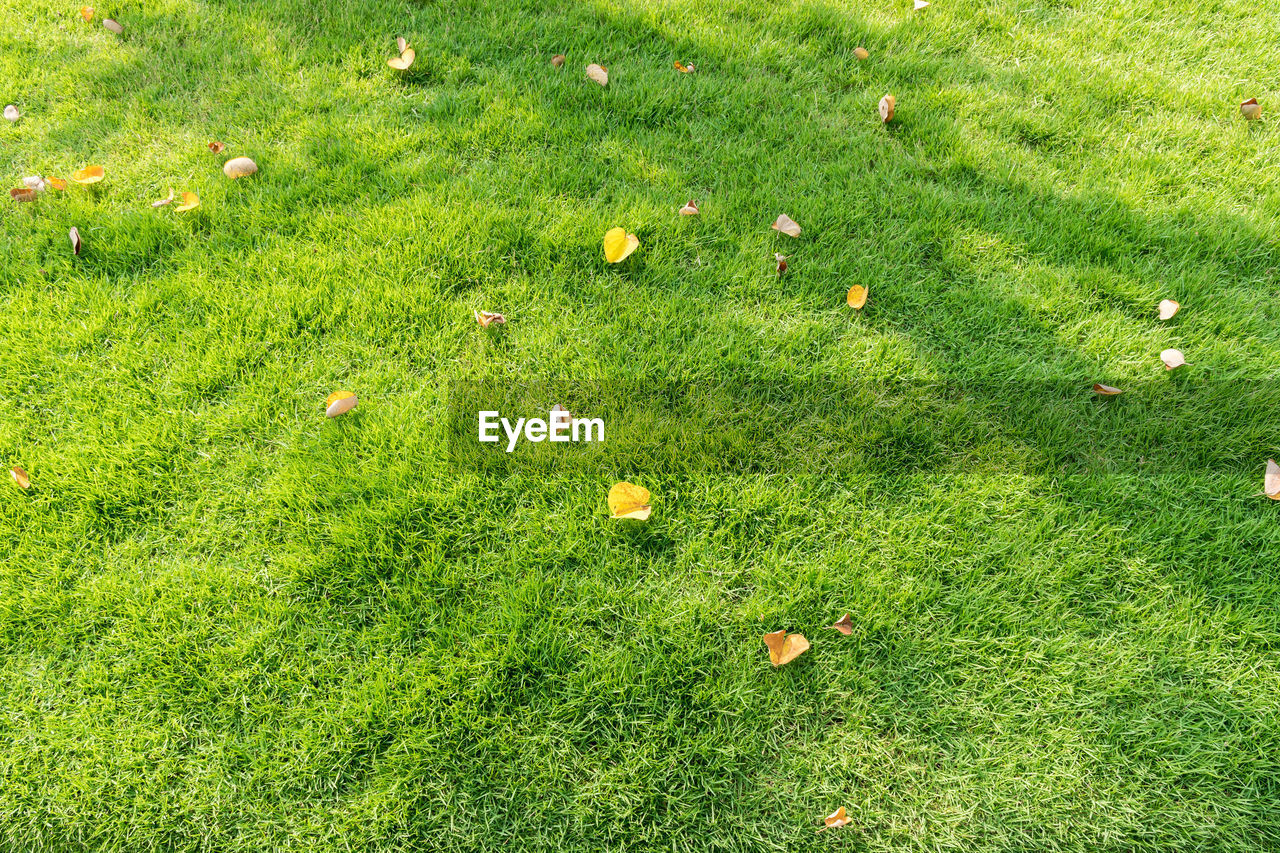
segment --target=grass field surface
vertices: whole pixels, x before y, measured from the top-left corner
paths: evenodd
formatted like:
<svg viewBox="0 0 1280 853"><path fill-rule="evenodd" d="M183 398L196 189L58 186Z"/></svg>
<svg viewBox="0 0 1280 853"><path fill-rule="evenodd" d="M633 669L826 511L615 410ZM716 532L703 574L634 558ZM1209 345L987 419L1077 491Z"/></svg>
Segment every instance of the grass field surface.
<svg viewBox="0 0 1280 853"><path fill-rule="evenodd" d="M1280 849L1280 506L1260 496L1264 461L1280 454L1280 147L1274 7L1231 0L1107 3L1096 0L885 1L633 0L466 2L135 0L99 6L90 23L69 3L0 0L0 98L22 112L0 128L0 163L10 182L103 164L105 181L6 205L0 218L0 462L29 471L31 489L0 488L0 849L19 851L1260 851ZM460 387L549 405L548 384L607 417L618 443L564 457L455 454ZM653 491L648 523L610 520L605 495L621 479ZM776 629L805 633L813 649L774 670L760 636ZM637 234L641 247L621 265L606 264L601 239L615 225ZM326 420L324 397L344 388L361 398L352 413ZM195 211L150 207L171 187L200 195ZM258 174L231 182L220 167L232 155L254 158ZM399 35L418 52L409 71L388 68ZM804 228L794 240L768 227L783 212ZM473 311L503 311L506 325L479 329ZM1190 364L1166 372L1158 353L1173 346ZM844 303L852 284L871 291L861 312ZM1258 97L1264 118L1245 122L1238 104ZM882 125L876 103L892 92L897 116ZM606 88L584 77L591 61L609 68ZM815 832L842 805L851 825ZM1126 389L1117 399L1094 398L1095 381ZM1156 319L1162 298L1183 304L1172 321ZM822 630L848 611L853 635Z"/></svg>

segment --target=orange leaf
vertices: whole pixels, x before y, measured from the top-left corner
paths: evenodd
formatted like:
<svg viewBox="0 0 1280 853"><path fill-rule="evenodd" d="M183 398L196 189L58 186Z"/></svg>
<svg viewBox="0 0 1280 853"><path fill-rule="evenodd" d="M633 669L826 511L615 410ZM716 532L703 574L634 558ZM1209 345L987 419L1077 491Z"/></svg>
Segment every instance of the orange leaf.
<svg viewBox="0 0 1280 853"><path fill-rule="evenodd" d="M1268 459L1264 476L1264 494L1273 500L1280 500L1280 466L1272 459Z"/></svg>
<svg viewBox="0 0 1280 853"><path fill-rule="evenodd" d="M1122 390L1105 384L1095 383L1093 386L1093 391L1100 396L1116 396L1124 393Z"/></svg>
<svg viewBox="0 0 1280 853"><path fill-rule="evenodd" d="M684 206L679 209L679 213L684 216L691 216L700 214L695 200L691 199Z"/></svg>
<svg viewBox="0 0 1280 853"><path fill-rule="evenodd" d="M845 826L850 822L845 807L839 807L837 811L827 816L824 820L825 826L829 828L839 828Z"/></svg>
<svg viewBox="0 0 1280 853"><path fill-rule="evenodd" d="M785 629L763 635L763 640L768 648L771 662L774 667L779 667L795 659L811 647L805 636L798 634L786 634Z"/></svg>
<svg viewBox="0 0 1280 853"><path fill-rule="evenodd" d="M73 226L69 231L69 238L74 254L78 256L81 251L81 238L77 228Z"/></svg>
<svg viewBox="0 0 1280 853"><path fill-rule="evenodd" d="M862 309L866 304L869 294L868 288L858 285L854 285L849 290L846 297L848 305L855 309Z"/></svg>
<svg viewBox="0 0 1280 853"><path fill-rule="evenodd" d="M638 238L634 234L630 234L620 227L615 227L606 232L603 242L606 259L609 263L618 263L630 256L639 246Z"/></svg>
<svg viewBox="0 0 1280 853"><path fill-rule="evenodd" d="M67 189L67 182L61 178L46 176L45 181L48 186L56 190L63 191Z"/></svg>
<svg viewBox="0 0 1280 853"><path fill-rule="evenodd" d="M675 69L683 73L691 73L695 71L695 66L691 63L686 66L677 60L674 64Z"/></svg>
<svg viewBox="0 0 1280 853"><path fill-rule="evenodd" d="M1160 357L1165 366L1166 370L1172 370L1187 363L1182 352L1179 350L1170 348L1162 351Z"/></svg>
<svg viewBox="0 0 1280 853"><path fill-rule="evenodd" d="M220 141L210 141L208 145L209 150L215 154L219 154L225 149L225 145Z"/></svg>
<svg viewBox="0 0 1280 853"><path fill-rule="evenodd" d="M892 95L886 95L879 101L879 114L883 123L888 123L893 119L896 105L896 98Z"/></svg>
<svg viewBox="0 0 1280 853"><path fill-rule="evenodd" d="M21 202L34 202L38 194L37 190L29 187L15 188L10 190L11 198L16 201Z"/></svg>
<svg viewBox="0 0 1280 853"><path fill-rule="evenodd" d="M1180 310L1180 304L1174 300L1166 299L1160 302L1158 308L1160 320L1169 320Z"/></svg>
<svg viewBox="0 0 1280 853"><path fill-rule="evenodd" d="M76 182L83 185L93 184L99 182L103 179L105 172L104 167L97 165L89 165L79 170L72 174L71 179Z"/></svg>
<svg viewBox="0 0 1280 853"><path fill-rule="evenodd" d="M563 54L557 54L551 58L551 64L557 68L563 67L567 57Z"/></svg>
<svg viewBox="0 0 1280 853"><path fill-rule="evenodd" d="M103 19L103 26L110 31L120 36L124 32L122 25L110 18Z"/></svg>
<svg viewBox="0 0 1280 853"><path fill-rule="evenodd" d="M1242 113L1247 120L1258 120L1261 116L1261 109L1256 98L1250 98L1242 103L1240 108Z"/></svg>
<svg viewBox="0 0 1280 853"><path fill-rule="evenodd" d="M88 22L92 20L95 11L93 7L87 6L81 7L80 13L85 21Z"/></svg>
<svg viewBox="0 0 1280 853"><path fill-rule="evenodd" d="M251 159L247 157L237 157L229 160L224 164L223 169L225 175L229 178L236 179L252 175L256 173L258 168L255 162Z"/></svg>
<svg viewBox="0 0 1280 853"><path fill-rule="evenodd" d="M863 47L859 46L854 49L854 54L855 58L861 61L869 58L869 52Z"/></svg>
<svg viewBox="0 0 1280 853"><path fill-rule="evenodd" d="M26 471L20 466L12 466L10 473L12 478L19 487L25 490L30 489L30 480Z"/></svg>
<svg viewBox="0 0 1280 853"><path fill-rule="evenodd" d="M506 320L503 314L485 311L475 311L474 314L476 320L482 328L487 328L493 324L505 324Z"/></svg>
<svg viewBox="0 0 1280 853"><path fill-rule="evenodd" d="M411 67L416 57L415 51L411 48L406 47L398 56L388 59L387 64L392 68L398 70L406 70Z"/></svg>
<svg viewBox="0 0 1280 853"><path fill-rule="evenodd" d="M184 212L192 210L200 206L200 198L194 192L184 192L180 204L174 207L175 212Z"/></svg>
<svg viewBox="0 0 1280 853"><path fill-rule="evenodd" d="M624 519L647 520L650 516L652 508L649 504L651 496L647 489L624 481L615 484L610 490L608 497L608 502L611 518Z"/></svg>
<svg viewBox="0 0 1280 853"><path fill-rule="evenodd" d="M801 227L793 220L785 214L780 214L771 227L775 230L794 238L798 238L801 232Z"/></svg>
<svg viewBox="0 0 1280 853"><path fill-rule="evenodd" d="M348 391L338 391L329 395L326 399L326 417L333 418L346 413L355 408L358 401L356 395Z"/></svg>
<svg viewBox="0 0 1280 853"><path fill-rule="evenodd" d="M828 627L837 631L846 636L851 635L853 631L850 614L846 612L839 621Z"/></svg>
<svg viewBox="0 0 1280 853"><path fill-rule="evenodd" d="M602 86L606 86L608 82L608 76L607 69L597 64L593 63L586 66L586 76L590 79Z"/></svg>

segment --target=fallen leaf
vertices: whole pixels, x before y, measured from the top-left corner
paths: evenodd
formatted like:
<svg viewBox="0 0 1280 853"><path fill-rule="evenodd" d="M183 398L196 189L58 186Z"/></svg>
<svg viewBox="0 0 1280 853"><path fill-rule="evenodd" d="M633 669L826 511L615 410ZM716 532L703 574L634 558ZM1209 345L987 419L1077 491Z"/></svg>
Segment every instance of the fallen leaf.
<svg viewBox="0 0 1280 853"><path fill-rule="evenodd" d="M117 21L107 18L103 20L103 26L110 31L118 35L123 33L123 27Z"/></svg>
<svg viewBox="0 0 1280 853"><path fill-rule="evenodd" d="M67 182L63 179L46 175L45 180L48 186L55 190L64 191L67 187Z"/></svg>
<svg viewBox="0 0 1280 853"><path fill-rule="evenodd" d="M69 231L69 238L74 254L78 256L81 251L81 238L77 227L72 226Z"/></svg>
<svg viewBox="0 0 1280 853"><path fill-rule="evenodd" d="M160 199L155 200L150 204L154 208L158 208L170 204L174 198L174 190L170 186L168 196Z"/></svg>
<svg viewBox="0 0 1280 853"><path fill-rule="evenodd" d="M18 109L15 105L10 104L5 107L3 112L4 118L11 122L16 122L20 117L20 113Z"/></svg>
<svg viewBox="0 0 1280 853"><path fill-rule="evenodd" d="M474 314L476 320L482 328L487 328L493 324L505 324L506 321L505 316L499 313L484 311L475 311Z"/></svg>
<svg viewBox="0 0 1280 853"><path fill-rule="evenodd" d="M679 213L684 216L699 215L699 210L694 199L690 199L684 206L679 209Z"/></svg>
<svg viewBox="0 0 1280 853"><path fill-rule="evenodd" d="M774 667L779 667L793 660L810 648L810 644L802 634L786 634L785 629L763 635L763 640L768 648L771 662Z"/></svg>
<svg viewBox="0 0 1280 853"><path fill-rule="evenodd" d="M28 187L15 188L10 190L10 194L12 199L19 202L34 202L38 195L36 190Z"/></svg>
<svg viewBox="0 0 1280 853"><path fill-rule="evenodd" d="M785 214L780 214L771 226L774 230L797 239L801 232L801 227L793 220Z"/></svg>
<svg viewBox="0 0 1280 853"><path fill-rule="evenodd" d="M608 76L607 69L597 64L593 63L586 66L586 76L590 79L602 86L606 86L608 82Z"/></svg>
<svg viewBox="0 0 1280 853"><path fill-rule="evenodd" d="M869 52L863 47L859 46L854 49L854 54L855 58L861 61L869 58Z"/></svg>
<svg viewBox="0 0 1280 853"><path fill-rule="evenodd" d="M89 165L75 172L71 176L71 180L83 185L89 185L99 182L103 179L105 172L104 167L97 165Z"/></svg>
<svg viewBox="0 0 1280 853"><path fill-rule="evenodd" d="M210 141L208 145L209 150L215 154L221 153L225 148L225 144L220 141Z"/></svg>
<svg viewBox="0 0 1280 853"><path fill-rule="evenodd" d="M80 13L85 21L88 22L92 20L94 13L94 7L85 6L81 8Z"/></svg>
<svg viewBox="0 0 1280 853"><path fill-rule="evenodd" d="M636 235L627 233L622 227L615 227L606 232L603 242L606 260L610 263L619 263L635 251L640 244Z"/></svg>
<svg viewBox="0 0 1280 853"><path fill-rule="evenodd" d="M402 37L397 37L397 49L402 55L408 47L408 43L406 39Z"/></svg>
<svg viewBox="0 0 1280 853"><path fill-rule="evenodd" d="M413 63L416 57L415 51L411 48L405 47L397 57L393 57L387 60L387 64L392 68L398 70L407 70Z"/></svg>
<svg viewBox="0 0 1280 853"><path fill-rule="evenodd" d="M1159 302L1159 320L1170 320L1180 309L1180 304L1174 300L1166 299Z"/></svg>
<svg viewBox="0 0 1280 853"><path fill-rule="evenodd" d="M850 614L846 612L839 621L828 627L837 631L846 636L850 636L853 631Z"/></svg>
<svg viewBox="0 0 1280 853"><path fill-rule="evenodd" d="M1187 363L1182 352L1176 349L1165 349L1160 353L1160 357L1165 366L1166 370L1172 370Z"/></svg>
<svg viewBox="0 0 1280 853"><path fill-rule="evenodd" d="M200 200L198 195L192 192L184 192L180 204L174 207L175 212L184 212L192 210L200 206Z"/></svg>
<svg viewBox="0 0 1280 853"><path fill-rule="evenodd" d="M557 68L563 67L566 61L566 57L565 54L557 54L551 58L551 65Z"/></svg>
<svg viewBox="0 0 1280 853"><path fill-rule="evenodd" d="M787 260L787 256L780 253L775 253L775 259L777 263L776 268L777 275L780 276L784 274L788 267Z"/></svg>
<svg viewBox="0 0 1280 853"><path fill-rule="evenodd" d="M695 70L695 66L691 63L686 66L677 60L674 64L675 69L683 73L693 73Z"/></svg>
<svg viewBox="0 0 1280 853"><path fill-rule="evenodd" d="M860 285L853 285L847 293L847 304L851 307L860 310L865 306L869 295L869 289Z"/></svg>
<svg viewBox="0 0 1280 853"><path fill-rule="evenodd" d="M1268 459L1266 465L1264 477L1264 494L1273 500L1280 500L1280 466L1272 459Z"/></svg>
<svg viewBox="0 0 1280 853"><path fill-rule="evenodd" d="M892 95L886 95L880 100L878 109L882 122L887 124L893 119L896 105L896 98Z"/></svg>
<svg viewBox="0 0 1280 853"><path fill-rule="evenodd" d="M1100 396L1116 396L1124 393L1121 389L1103 384L1099 383L1095 383L1093 386L1094 393Z"/></svg>
<svg viewBox="0 0 1280 853"><path fill-rule="evenodd" d="M247 157L237 157L229 160L224 164L223 169L225 175L232 179L236 179L252 175L256 173L258 168L255 162L251 159Z"/></svg>
<svg viewBox="0 0 1280 853"><path fill-rule="evenodd" d="M333 418L343 414L355 408L358 401L356 395L348 391L338 391L329 395L326 399L326 417Z"/></svg>
<svg viewBox="0 0 1280 853"><path fill-rule="evenodd" d="M608 496L608 503L611 518L624 519L647 520L651 515L650 493L647 489L624 481L615 484L610 490Z"/></svg>
<svg viewBox="0 0 1280 853"><path fill-rule="evenodd" d="M20 466L12 466L10 473L12 478L19 487L25 490L30 488L30 481L29 476L25 470Z"/></svg>
<svg viewBox="0 0 1280 853"><path fill-rule="evenodd" d="M1256 98L1250 98L1242 103L1240 107L1243 116L1248 120L1258 120L1261 116L1261 109Z"/></svg>
<svg viewBox="0 0 1280 853"><path fill-rule="evenodd" d="M925 0L915 0L914 5L914 9L917 11L926 8L931 4Z"/></svg>
<svg viewBox="0 0 1280 853"><path fill-rule="evenodd" d="M850 822L845 807L839 807L837 811L827 816L824 820L825 826L829 828L839 828L845 826Z"/></svg>
<svg viewBox="0 0 1280 853"><path fill-rule="evenodd" d="M36 190L38 192L43 192L46 188L46 184L43 178L39 176L29 176L23 178L23 182L26 187Z"/></svg>

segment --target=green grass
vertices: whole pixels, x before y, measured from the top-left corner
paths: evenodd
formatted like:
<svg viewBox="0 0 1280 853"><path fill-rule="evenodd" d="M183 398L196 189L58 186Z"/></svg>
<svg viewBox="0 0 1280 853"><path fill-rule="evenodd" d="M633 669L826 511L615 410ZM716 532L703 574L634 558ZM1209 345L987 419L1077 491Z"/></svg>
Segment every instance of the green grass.
<svg viewBox="0 0 1280 853"><path fill-rule="evenodd" d="M1262 851L1280 848L1280 518L1259 492L1265 458L1280 455L1280 173L1273 7L1239 0L1151 3L939 0L919 14L909 4L736 0L390 2L386 0L130 0L97 7L126 27L120 38L51 0L0 0L0 99L24 113L0 129L0 162L9 181L103 163L105 182L0 208L0 462L25 466L35 487L0 492L0 850ZM607 453L478 461L450 452L451 393L477 378L489 390L551 381L613 417L624 441ZM656 512L645 527L608 521L604 496L618 478L651 488ZM759 635L775 628L804 631L815 647L788 668L771 670ZM637 233L642 248L621 266L604 264L600 237L615 224ZM204 205L185 216L147 204L170 188L199 192ZM322 399L342 387L362 397L353 414L327 422ZM419 58L407 75L386 68L397 34L410 38ZM226 155L253 156L260 174L232 183L218 169ZM679 388L725 389L710 410L683 407ZM1156 354L1178 346L1192 366L1166 375ZM471 310L505 311L508 326L482 333ZM805 228L794 242L767 227L783 211ZM813 831L840 804L854 820L842 831ZM872 291L861 315L843 304L852 283ZM1129 389L1105 403L1087 393L1096 380ZM892 91L899 117L882 127L875 104ZM1244 123L1237 104L1256 95L1265 119ZM583 79L591 60L610 68L607 89ZM1164 296L1184 304L1171 323L1154 316ZM848 610L852 637L821 630ZM788 275L774 276L774 251L792 254ZM85 239L78 259L66 243L73 224ZM644 395L677 389L669 410ZM701 217L675 215L693 197Z"/></svg>

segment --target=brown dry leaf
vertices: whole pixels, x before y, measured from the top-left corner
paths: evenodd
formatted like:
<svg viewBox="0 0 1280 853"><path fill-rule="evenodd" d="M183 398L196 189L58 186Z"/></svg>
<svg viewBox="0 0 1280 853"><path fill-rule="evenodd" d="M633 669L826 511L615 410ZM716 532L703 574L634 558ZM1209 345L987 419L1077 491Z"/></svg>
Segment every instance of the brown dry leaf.
<svg viewBox="0 0 1280 853"><path fill-rule="evenodd" d="M615 227L606 232L603 243L606 260L610 263L619 263L635 251L640 244L636 235L628 233L622 227Z"/></svg>
<svg viewBox="0 0 1280 853"><path fill-rule="evenodd" d="M210 141L208 145L209 150L215 154L221 153L225 148L225 144L220 141Z"/></svg>
<svg viewBox="0 0 1280 853"><path fill-rule="evenodd" d="M29 187L11 188L10 193L12 199L19 202L34 202L38 194L36 190Z"/></svg>
<svg viewBox="0 0 1280 853"><path fill-rule="evenodd" d="M1160 302L1158 307L1160 320L1168 320L1178 313L1180 305L1177 301L1166 299Z"/></svg>
<svg viewBox="0 0 1280 853"><path fill-rule="evenodd" d="M11 104L5 107L3 112L4 118L11 122L16 122L20 117L20 113L18 109L15 105Z"/></svg>
<svg viewBox="0 0 1280 853"><path fill-rule="evenodd" d="M557 54L551 58L551 64L557 68L563 67L566 61L566 57L565 54Z"/></svg>
<svg viewBox="0 0 1280 853"><path fill-rule="evenodd" d="M154 208L158 208L170 204L174 198L174 191L172 187L169 190L168 196L160 199L155 200L150 204Z"/></svg>
<svg viewBox="0 0 1280 853"><path fill-rule="evenodd" d="M104 167L97 165L89 165L77 171L71 175L71 180L83 185L89 185L99 182L103 179L105 172Z"/></svg>
<svg viewBox="0 0 1280 853"><path fill-rule="evenodd" d="M74 254L78 256L81 251L81 240L78 228L72 226L69 231L69 238Z"/></svg>
<svg viewBox="0 0 1280 853"><path fill-rule="evenodd" d="M606 86L608 82L608 74L607 69L600 65L593 63L586 66L586 76L590 79L602 86Z"/></svg>
<svg viewBox="0 0 1280 853"><path fill-rule="evenodd" d="M691 216L700 214L695 200L691 199L684 206L679 209L679 213L684 216Z"/></svg>
<svg viewBox="0 0 1280 853"><path fill-rule="evenodd" d="M828 628L835 630L846 636L850 636L853 631L850 614L846 612L838 621Z"/></svg>
<svg viewBox="0 0 1280 853"><path fill-rule="evenodd" d="M780 253L775 253L776 267L777 276L780 276L784 274L788 268L787 260L787 256Z"/></svg>
<svg viewBox="0 0 1280 853"><path fill-rule="evenodd" d="M785 629L763 635L763 640L768 648L771 662L774 667L779 667L795 659L810 648L810 644L802 634L786 634Z"/></svg>
<svg viewBox="0 0 1280 853"><path fill-rule="evenodd" d="M1092 389L1094 393L1100 396L1116 396L1124 393L1121 389L1103 384L1099 383L1095 383Z"/></svg>
<svg viewBox="0 0 1280 853"><path fill-rule="evenodd" d="M775 230L794 238L798 238L801 232L801 227L793 220L785 214L780 214L771 227Z"/></svg>
<svg viewBox="0 0 1280 853"><path fill-rule="evenodd" d="M338 391L329 395L326 399L326 417L333 418L348 412L356 407L358 400L354 393L347 391Z"/></svg>
<svg viewBox="0 0 1280 853"><path fill-rule="evenodd" d="M228 178L235 179L253 175L257 172L258 168L255 162L251 159L247 157L237 157L229 160L224 164L223 169L224 173Z"/></svg>
<svg viewBox="0 0 1280 853"><path fill-rule="evenodd" d="M47 176L45 178L46 184L53 189L63 191L67 189L67 182L63 179L57 177Z"/></svg>
<svg viewBox="0 0 1280 853"><path fill-rule="evenodd" d="M184 192L180 204L174 207L175 212L184 212L192 210L200 206L200 200L198 195L192 192Z"/></svg>
<svg viewBox="0 0 1280 853"><path fill-rule="evenodd" d="M647 489L624 481L615 484L610 490L608 496L608 503L611 518L624 519L647 520L650 516L652 508L649 504L651 495Z"/></svg>
<svg viewBox="0 0 1280 853"><path fill-rule="evenodd" d="M80 13L85 21L88 22L92 20L94 13L94 7L85 6L81 8Z"/></svg>
<svg viewBox="0 0 1280 853"><path fill-rule="evenodd" d="M103 26L110 31L118 35L123 34L123 26L114 20L109 18L103 19Z"/></svg>
<svg viewBox="0 0 1280 853"><path fill-rule="evenodd" d="M486 328L494 324L505 324L506 320L505 316L499 313L484 311L473 311L475 318L481 327Z"/></svg>
<svg viewBox="0 0 1280 853"><path fill-rule="evenodd" d="M850 821L847 815L846 809L842 806L835 812L825 818L824 821L825 826L829 828L839 828L847 825Z"/></svg>
<svg viewBox="0 0 1280 853"><path fill-rule="evenodd" d="M695 70L695 66L691 63L686 66L677 60L674 64L675 69L683 73L693 73Z"/></svg>
<svg viewBox="0 0 1280 853"><path fill-rule="evenodd" d="M860 285L854 285L849 290L846 297L847 303L850 307L860 310L866 305L869 294L868 288Z"/></svg>
<svg viewBox="0 0 1280 853"><path fill-rule="evenodd" d="M1166 370L1172 370L1187 363L1182 352L1179 350L1170 348L1162 351L1160 357L1165 366Z"/></svg>
<svg viewBox="0 0 1280 853"><path fill-rule="evenodd" d="M25 490L30 489L30 481L29 476L25 470L20 466L15 465L11 468L10 473L15 483L21 488Z"/></svg>
<svg viewBox="0 0 1280 853"><path fill-rule="evenodd" d="M888 124L894 117L896 102L896 98L892 95L886 95L880 100L878 108L882 123Z"/></svg>
<svg viewBox="0 0 1280 853"><path fill-rule="evenodd" d="M1250 98L1242 103L1240 107L1242 115L1248 120L1258 120L1261 116L1261 109L1256 98Z"/></svg>
<svg viewBox="0 0 1280 853"><path fill-rule="evenodd" d="M408 43L406 39L402 37L397 37L397 49L399 53L403 54L408 47Z"/></svg>
<svg viewBox="0 0 1280 853"><path fill-rule="evenodd" d="M1273 500L1280 500L1280 466L1272 459L1268 459L1266 465L1264 477L1264 494Z"/></svg>
<svg viewBox="0 0 1280 853"><path fill-rule="evenodd" d="M869 58L869 52L863 47L859 46L854 49L854 54L855 58L861 61Z"/></svg>
<svg viewBox="0 0 1280 853"><path fill-rule="evenodd" d="M411 48L406 48L397 56L387 60L387 64L392 68L398 70L406 70L411 67L416 57L416 52Z"/></svg>

